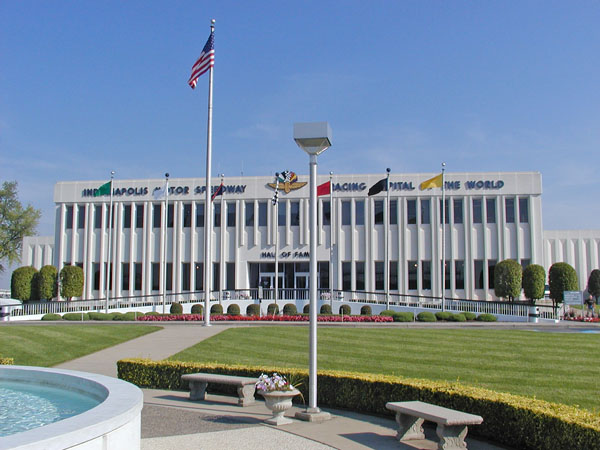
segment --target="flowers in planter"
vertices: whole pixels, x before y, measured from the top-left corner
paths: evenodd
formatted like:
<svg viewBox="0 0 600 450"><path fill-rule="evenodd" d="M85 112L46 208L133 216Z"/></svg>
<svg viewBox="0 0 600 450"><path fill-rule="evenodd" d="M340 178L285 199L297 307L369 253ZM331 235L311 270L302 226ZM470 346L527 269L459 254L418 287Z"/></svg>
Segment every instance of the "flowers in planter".
<svg viewBox="0 0 600 450"><path fill-rule="evenodd" d="M279 316L275 315L257 316L227 315L211 315L211 321L266 321L289 322L309 322L309 315L283 315ZM316 320L320 322L393 322L393 318L389 316L339 316L319 315ZM138 317L137 321L204 321L203 314L182 314L180 315L153 315Z"/></svg>
<svg viewBox="0 0 600 450"><path fill-rule="evenodd" d="M257 390L264 392L291 391L296 388L287 380L285 376L275 373L270 376L265 374L261 374L256 385Z"/></svg>

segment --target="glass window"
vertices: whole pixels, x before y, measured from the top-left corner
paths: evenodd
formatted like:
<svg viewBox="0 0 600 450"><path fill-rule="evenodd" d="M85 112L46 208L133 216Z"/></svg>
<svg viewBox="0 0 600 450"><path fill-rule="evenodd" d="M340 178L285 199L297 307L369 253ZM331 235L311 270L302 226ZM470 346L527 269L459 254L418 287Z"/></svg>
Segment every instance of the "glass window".
<svg viewBox="0 0 600 450"><path fill-rule="evenodd" d="M475 199L472 199L473 213L473 223L482 223L482 200L477 198L473 198Z"/></svg>
<svg viewBox="0 0 600 450"><path fill-rule="evenodd" d="M450 223L449 214L450 216L449 207L449 200L445 199L444 205L442 204L442 200L440 198L439 203L439 208L440 225L442 222L442 206L445 206L444 207L444 211L443 213L445 217L444 224L448 224Z"/></svg>
<svg viewBox="0 0 600 450"><path fill-rule="evenodd" d="M422 267L422 289L427 290L431 290L431 261L423 260L425 261L421 261Z"/></svg>
<svg viewBox="0 0 600 450"><path fill-rule="evenodd" d="M496 262L496 260L488 260L488 288L490 289L494 289L495 278L494 277Z"/></svg>
<svg viewBox="0 0 600 450"><path fill-rule="evenodd" d="M137 291L141 291L142 289L142 284L143 268L142 263L134 263L135 279L134 285L134 289Z"/></svg>
<svg viewBox="0 0 600 450"><path fill-rule="evenodd" d="M453 199L453 205L454 209L453 214L454 224L462 224L464 220L463 217L463 198Z"/></svg>
<svg viewBox="0 0 600 450"><path fill-rule="evenodd" d="M203 228L205 219L204 216L205 212L204 203L196 203L196 227L199 228L197 227Z"/></svg>
<svg viewBox="0 0 600 450"><path fill-rule="evenodd" d="M430 200L428 199L421 199L420 203L421 205L421 224L429 224L431 223L430 218Z"/></svg>
<svg viewBox="0 0 600 450"><path fill-rule="evenodd" d="M380 290L385 290L384 275L384 262L380 261L375 261L375 290L381 291Z"/></svg>
<svg viewBox="0 0 600 450"><path fill-rule="evenodd" d="M172 291L173 289L173 263L167 263L166 266L166 290L168 291Z"/></svg>
<svg viewBox="0 0 600 450"><path fill-rule="evenodd" d="M226 289L229 290L235 290L235 263L233 262L229 262L227 263L226 264ZM281 285L278 286L281 287Z"/></svg>
<svg viewBox="0 0 600 450"><path fill-rule="evenodd" d="M514 198L505 198L505 202L506 220L507 223L514 223L515 221L515 203Z"/></svg>
<svg viewBox="0 0 600 450"><path fill-rule="evenodd" d="M375 225L383 224L384 222L384 204L383 200L375 200L374 203L374 215Z"/></svg>
<svg viewBox="0 0 600 450"><path fill-rule="evenodd" d="M284 201L280 201L278 204L278 226L281 226L285 227L286 225L286 203L288 203Z"/></svg>
<svg viewBox="0 0 600 450"><path fill-rule="evenodd" d="M143 228L144 224L144 205L142 204L137 204L136 207L136 228Z"/></svg>
<svg viewBox="0 0 600 450"><path fill-rule="evenodd" d="M245 223L246 227L253 227L254 225L254 202L252 201L246 201L245 204Z"/></svg>
<svg viewBox="0 0 600 450"><path fill-rule="evenodd" d="M389 289L392 290L398 290L398 261L390 261L389 264Z"/></svg>
<svg viewBox="0 0 600 450"><path fill-rule="evenodd" d="M72 205L66 207L66 214L65 219L66 225L66 229L72 229L73 227L73 215L74 209Z"/></svg>
<svg viewBox="0 0 600 450"><path fill-rule="evenodd" d="M331 210L330 208L331 206L329 201L323 201L322 216L322 225L331 225Z"/></svg>
<svg viewBox="0 0 600 450"><path fill-rule="evenodd" d="M355 203L355 225L364 225L365 223L365 204L363 200L357 200Z"/></svg>
<svg viewBox="0 0 600 450"><path fill-rule="evenodd" d="M236 225L236 203L234 202L228 202L226 203L227 207L227 226L230 227L235 227Z"/></svg>
<svg viewBox="0 0 600 450"><path fill-rule="evenodd" d="M219 263L215 262L214 264L213 262L213 284L212 289L217 291L220 290L220 267Z"/></svg>
<svg viewBox="0 0 600 450"><path fill-rule="evenodd" d="M521 259L521 263L520 263L523 270L529 265L531 264L531 263L530 259Z"/></svg>
<svg viewBox="0 0 600 450"><path fill-rule="evenodd" d="M395 200L390 200L390 225L397 225L398 221L398 200L394 199Z"/></svg>
<svg viewBox="0 0 600 450"><path fill-rule="evenodd" d="M84 205L79 205L78 208L78 229L83 229L85 226L85 218L86 206Z"/></svg>
<svg viewBox="0 0 600 450"><path fill-rule="evenodd" d="M168 204L168 208L167 223L168 228L173 228L174 224L174 205L172 204Z"/></svg>
<svg viewBox="0 0 600 450"><path fill-rule="evenodd" d="M292 201L290 204L290 225L293 226L299 226L300 222L300 203L297 201Z"/></svg>
<svg viewBox="0 0 600 450"><path fill-rule="evenodd" d="M483 260L474 260L474 279L475 289L483 289L484 287L483 272Z"/></svg>
<svg viewBox="0 0 600 450"><path fill-rule="evenodd" d="M181 265L182 277L181 276L182 283L181 287L182 291L189 291L190 289L190 263L183 262Z"/></svg>
<svg viewBox="0 0 600 450"><path fill-rule="evenodd" d="M451 275L451 268L450 261L446 260L444 266L444 283L445 289L451 289L451 283L450 279Z"/></svg>
<svg viewBox="0 0 600 450"><path fill-rule="evenodd" d="M418 265L417 261L408 261L408 284L409 290L416 290L417 288L417 279Z"/></svg>
<svg viewBox="0 0 600 450"><path fill-rule="evenodd" d="M259 202L258 206L259 222L259 226L267 226L267 203L265 202Z"/></svg>
<svg viewBox="0 0 600 450"><path fill-rule="evenodd" d="M126 229L130 229L131 227L131 205L127 204L129 205L124 205L123 210L123 228Z"/></svg>
<svg viewBox="0 0 600 450"><path fill-rule="evenodd" d="M129 291L130 289L130 264L128 263L122 263L122 290L125 291Z"/></svg>
<svg viewBox="0 0 600 450"><path fill-rule="evenodd" d="M319 261L317 269L319 278L319 282L318 289L330 289L329 278L329 261Z"/></svg>
<svg viewBox="0 0 600 450"><path fill-rule="evenodd" d="M217 203L213 205L213 212L214 210L213 219L213 226L216 228L221 226L221 203Z"/></svg>
<svg viewBox="0 0 600 450"><path fill-rule="evenodd" d="M94 208L94 226L97 230L98 229L102 228L102 212L103 206L101 205L95 205Z"/></svg>
<svg viewBox="0 0 600 450"><path fill-rule="evenodd" d="M351 225L351 206L350 201L341 201L342 211L342 225Z"/></svg>
<svg viewBox="0 0 600 450"><path fill-rule="evenodd" d="M191 213L191 204L188 203L183 205L183 227L186 228L190 228L191 226L191 218L192 220Z"/></svg>
<svg viewBox="0 0 600 450"><path fill-rule="evenodd" d="M464 278L465 280L464 273L464 260L455 260L455 289L464 289Z"/></svg>
<svg viewBox="0 0 600 450"><path fill-rule="evenodd" d="M494 198L490 198L486 199L486 220L488 224L492 224L496 223L496 199Z"/></svg>
<svg viewBox="0 0 600 450"><path fill-rule="evenodd" d="M351 262L342 262L342 290L346 291L350 291L352 290L351 281Z"/></svg>
<svg viewBox="0 0 600 450"><path fill-rule="evenodd" d="M153 205L153 228L160 228L161 226L161 205L160 203L156 203L154 204Z"/></svg>
<svg viewBox="0 0 600 450"><path fill-rule="evenodd" d="M196 291L200 291L204 289L203 282L204 277L203 268L203 263L198 261L195 265L195 289Z"/></svg>
<svg viewBox="0 0 600 450"><path fill-rule="evenodd" d="M365 289L365 263L361 261L356 261L355 263L356 285L355 290L359 290L364 291Z"/></svg>
<svg viewBox="0 0 600 450"><path fill-rule="evenodd" d="M519 222L522 223L529 223L528 200L528 198L519 198Z"/></svg>
<svg viewBox="0 0 600 450"><path fill-rule="evenodd" d="M156 291L161 289L160 288L160 263L152 263L151 269L152 283L152 290Z"/></svg>
<svg viewBox="0 0 600 450"><path fill-rule="evenodd" d="M93 279L93 289L97 291L100 289L100 264L98 263L93 263L92 265Z"/></svg>
<svg viewBox="0 0 600 450"><path fill-rule="evenodd" d="M416 224L416 200L408 200L407 203L407 223L410 224Z"/></svg>

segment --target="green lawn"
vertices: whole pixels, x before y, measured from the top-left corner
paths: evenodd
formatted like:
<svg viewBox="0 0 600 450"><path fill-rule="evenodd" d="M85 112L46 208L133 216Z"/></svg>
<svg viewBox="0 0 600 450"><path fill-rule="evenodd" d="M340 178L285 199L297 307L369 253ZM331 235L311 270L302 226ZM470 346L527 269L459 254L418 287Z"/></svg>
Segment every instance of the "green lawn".
<svg viewBox="0 0 600 450"><path fill-rule="evenodd" d="M14 358L15 365L28 365L48 367L89 354L94 352L161 329L157 326L121 325L57 325L31 326L22 325L0 326L0 356Z"/></svg>
<svg viewBox="0 0 600 450"><path fill-rule="evenodd" d="M398 329L320 328L318 334L318 368L394 375L435 380L457 381L498 391L539 398L550 401L574 405L598 412L600 403L600 334L558 333L506 330L466 329ZM174 360L215 362L231 364L261 365L308 368L308 327L253 327L230 329L168 358Z"/></svg>

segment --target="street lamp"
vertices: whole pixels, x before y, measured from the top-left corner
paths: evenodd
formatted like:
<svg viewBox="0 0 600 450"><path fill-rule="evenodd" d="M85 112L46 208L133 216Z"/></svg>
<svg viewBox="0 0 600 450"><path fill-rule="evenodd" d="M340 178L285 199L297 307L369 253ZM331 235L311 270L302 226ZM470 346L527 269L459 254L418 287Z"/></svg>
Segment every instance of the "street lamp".
<svg viewBox="0 0 600 450"><path fill-rule="evenodd" d="M309 405L306 411L297 413L295 417L312 422L320 422L330 419L330 413L322 412L317 406L317 198L316 191L317 163L317 156L331 146L331 128L327 122L320 122L316 123L294 123L294 142L309 155L310 183L309 219L310 223L310 265L309 298L310 302L309 319L310 327L309 350Z"/></svg>

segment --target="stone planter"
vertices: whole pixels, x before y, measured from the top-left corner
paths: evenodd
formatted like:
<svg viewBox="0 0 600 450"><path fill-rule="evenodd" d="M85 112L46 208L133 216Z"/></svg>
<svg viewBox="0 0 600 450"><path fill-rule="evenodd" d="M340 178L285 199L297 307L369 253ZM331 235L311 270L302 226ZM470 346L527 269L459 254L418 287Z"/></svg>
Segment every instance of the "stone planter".
<svg viewBox="0 0 600 450"><path fill-rule="evenodd" d="M277 426L292 423L292 420L284 417L284 412L292 407L292 398L301 393L298 390L294 389L290 391L276 391L268 392L258 391L258 393L264 397L267 408L273 412L273 416L265 421L266 423Z"/></svg>

